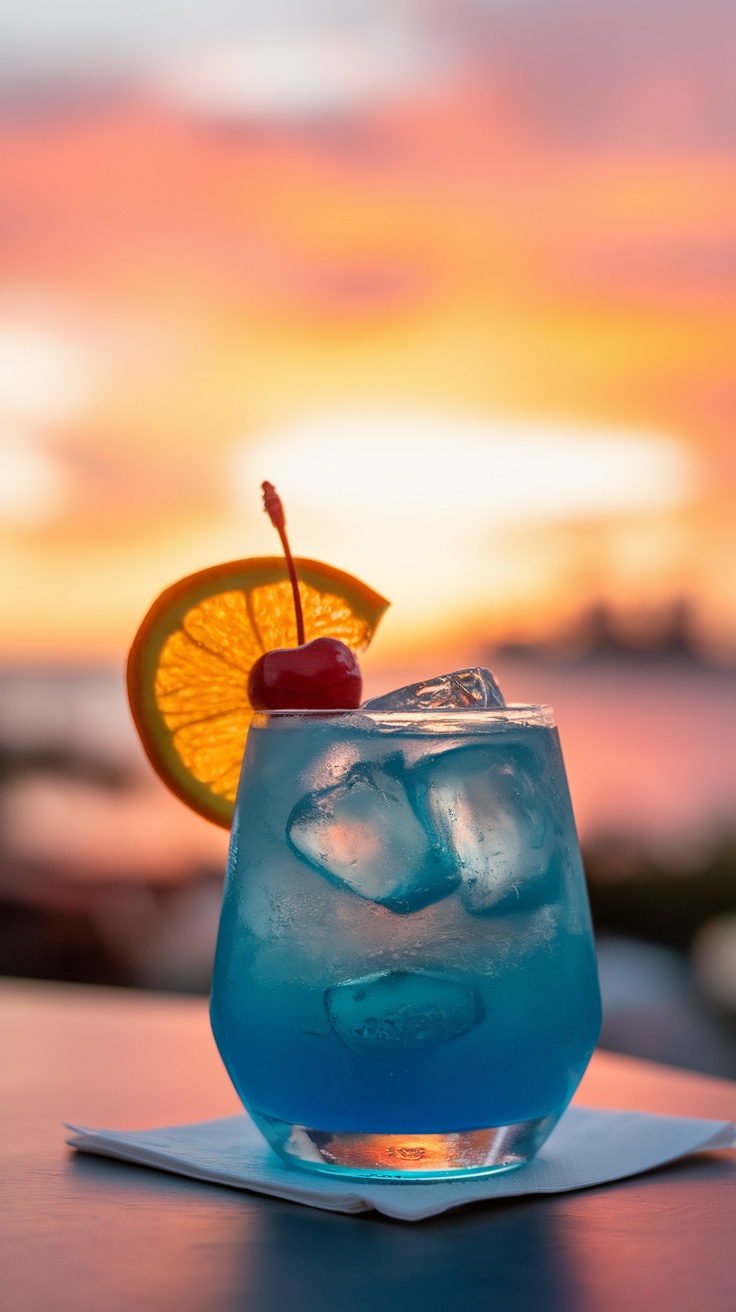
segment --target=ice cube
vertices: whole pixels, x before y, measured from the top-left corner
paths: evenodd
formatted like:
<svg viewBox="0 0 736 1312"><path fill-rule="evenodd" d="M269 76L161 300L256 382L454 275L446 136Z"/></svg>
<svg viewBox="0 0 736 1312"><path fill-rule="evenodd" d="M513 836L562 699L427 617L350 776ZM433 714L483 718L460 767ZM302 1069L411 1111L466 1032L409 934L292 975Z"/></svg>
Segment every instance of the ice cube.
<svg viewBox="0 0 736 1312"><path fill-rule="evenodd" d="M475 987L440 976L415 972L396 971L383 973L342 983L325 991L325 1004L331 1027L349 1048L365 1057L390 1061L401 1055L402 1051L431 1048L456 1038L474 1028L485 1017L482 1001Z"/></svg>
<svg viewBox="0 0 736 1312"><path fill-rule="evenodd" d="M440 675L434 678L400 688L380 697L374 698L363 703L363 709L375 711L474 710L492 709L505 706L504 697L494 676L490 670L480 667L473 667Z"/></svg>
<svg viewBox="0 0 736 1312"><path fill-rule="evenodd" d="M429 823L460 877L459 897L468 911L476 915L532 907L548 900L552 886L554 833L543 795L534 782L535 758L521 749L496 749L487 745L455 749L433 758L421 767L418 794Z"/></svg>
<svg viewBox="0 0 736 1312"><path fill-rule="evenodd" d="M288 839L297 853L335 884L400 914L412 912L449 894L460 880L456 872L443 867L426 831L411 804L402 779L401 756L395 756L378 763L358 763L349 770L340 784L308 793L294 808L287 824Z"/></svg>

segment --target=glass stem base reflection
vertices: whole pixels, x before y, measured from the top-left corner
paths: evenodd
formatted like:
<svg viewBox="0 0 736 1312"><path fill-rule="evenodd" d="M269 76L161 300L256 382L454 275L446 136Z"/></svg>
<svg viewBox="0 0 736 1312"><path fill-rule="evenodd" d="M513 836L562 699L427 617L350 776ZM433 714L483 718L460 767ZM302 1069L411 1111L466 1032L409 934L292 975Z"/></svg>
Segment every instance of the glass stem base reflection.
<svg viewBox="0 0 736 1312"><path fill-rule="evenodd" d="M503 1126L456 1132L419 1134L382 1134L346 1131L330 1132L291 1124L251 1112L254 1120L273 1149L290 1165L331 1175L412 1182L484 1175L517 1168L531 1159L546 1139L559 1118L559 1114Z"/></svg>

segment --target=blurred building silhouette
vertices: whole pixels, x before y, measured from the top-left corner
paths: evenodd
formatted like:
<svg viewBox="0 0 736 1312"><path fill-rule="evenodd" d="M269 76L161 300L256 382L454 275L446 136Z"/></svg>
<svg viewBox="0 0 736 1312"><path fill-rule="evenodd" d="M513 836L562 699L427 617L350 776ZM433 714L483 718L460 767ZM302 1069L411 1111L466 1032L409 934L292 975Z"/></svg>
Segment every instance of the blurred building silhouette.
<svg viewBox="0 0 736 1312"><path fill-rule="evenodd" d="M686 599L677 599L668 607L656 612L649 611L635 618L622 618L606 601L600 601L583 610L573 626L553 642L541 641L504 642L492 647L492 654L500 659L519 657L593 662L610 661L661 663L675 662L709 669L713 663L707 650L699 638L692 604Z"/></svg>

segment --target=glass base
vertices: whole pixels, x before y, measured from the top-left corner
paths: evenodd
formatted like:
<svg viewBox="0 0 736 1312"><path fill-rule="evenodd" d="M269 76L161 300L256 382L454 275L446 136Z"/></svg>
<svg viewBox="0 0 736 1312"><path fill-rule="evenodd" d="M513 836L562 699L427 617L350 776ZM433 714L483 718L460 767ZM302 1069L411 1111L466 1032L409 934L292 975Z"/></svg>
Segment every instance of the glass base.
<svg viewBox="0 0 736 1312"><path fill-rule="evenodd" d="M396 1181L405 1180L412 1182L485 1175L517 1168L533 1157L559 1119L559 1112L547 1117L502 1126L457 1132L418 1134L381 1134L343 1131L333 1132L315 1130L266 1117L251 1111L251 1115L273 1149L290 1165L331 1175Z"/></svg>

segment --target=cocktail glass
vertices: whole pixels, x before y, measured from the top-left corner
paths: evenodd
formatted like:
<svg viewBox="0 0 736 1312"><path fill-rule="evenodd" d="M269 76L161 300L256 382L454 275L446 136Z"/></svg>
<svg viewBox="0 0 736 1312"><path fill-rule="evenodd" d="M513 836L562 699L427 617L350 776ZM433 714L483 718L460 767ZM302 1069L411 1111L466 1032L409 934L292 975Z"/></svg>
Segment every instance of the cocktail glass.
<svg viewBox="0 0 736 1312"><path fill-rule="evenodd" d="M591 1055L600 1028L600 1003L588 901L562 757L550 707L512 706L492 710L411 712L260 712L250 728L237 800L212 990L211 1018L219 1050L245 1107L275 1151L295 1167L351 1176L410 1179L484 1174L521 1165L541 1146L571 1099Z"/></svg>

